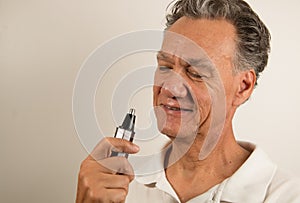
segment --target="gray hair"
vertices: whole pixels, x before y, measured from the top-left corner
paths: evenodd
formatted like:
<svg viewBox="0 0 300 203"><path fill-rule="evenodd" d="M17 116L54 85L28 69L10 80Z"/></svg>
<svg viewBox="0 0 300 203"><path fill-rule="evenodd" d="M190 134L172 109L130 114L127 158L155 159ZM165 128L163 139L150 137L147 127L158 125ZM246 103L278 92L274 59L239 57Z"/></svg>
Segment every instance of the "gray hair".
<svg viewBox="0 0 300 203"><path fill-rule="evenodd" d="M254 69L257 77L257 79L266 66L268 61L268 55L270 51L270 41L271 37L267 28L257 15L245 1L241 0L179 0L171 7L171 13L166 16L167 21L166 25L168 29L173 24L180 18L184 16L196 19L202 18L207 19L224 19L233 24L236 29L237 37L236 46L237 50L234 62L234 70L237 71L248 70L252 68Z"/></svg>

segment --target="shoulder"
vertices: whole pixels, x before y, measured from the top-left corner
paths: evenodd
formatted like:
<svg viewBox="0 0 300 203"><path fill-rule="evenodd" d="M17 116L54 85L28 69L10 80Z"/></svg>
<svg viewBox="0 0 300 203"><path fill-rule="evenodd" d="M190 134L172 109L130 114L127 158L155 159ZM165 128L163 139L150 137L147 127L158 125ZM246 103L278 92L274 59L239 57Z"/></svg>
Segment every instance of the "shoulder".
<svg viewBox="0 0 300 203"><path fill-rule="evenodd" d="M240 142L239 144L246 149L251 152L250 156L242 166L230 177L224 192L226 196L230 197L235 202L247 202L251 203L254 202L277 203L300 203L300 180L296 177L288 174L277 167L272 161L269 157L262 149L251 143ZM238 191L238 194L232 191Z"/></svg>
<svg viewBox="0 0 300 203"><path fill-rule="evenodd" d="M299 203L300 201L300 178L291 175L279 169L278 169L274 175L267 190L267 192L265 202L267 203L280 202Z"/></svg>

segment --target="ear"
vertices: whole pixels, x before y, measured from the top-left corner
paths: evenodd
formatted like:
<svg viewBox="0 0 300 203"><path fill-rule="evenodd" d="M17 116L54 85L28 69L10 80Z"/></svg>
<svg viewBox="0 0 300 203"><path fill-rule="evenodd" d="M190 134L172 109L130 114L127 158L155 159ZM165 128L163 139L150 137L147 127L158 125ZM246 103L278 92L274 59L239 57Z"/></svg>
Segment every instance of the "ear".
<svg viewBox="0 0 300 203"><path fill-rule="evenodd" d="M238 106L242 104L246 101L248 100L248 99L251 95L255 86L256 80L256 75L254 70L252 68L251 70L243 71L237 74L239 75L238 78L239 82L236 94L235 93L235 98L233 102L233 105Z"/></svg>

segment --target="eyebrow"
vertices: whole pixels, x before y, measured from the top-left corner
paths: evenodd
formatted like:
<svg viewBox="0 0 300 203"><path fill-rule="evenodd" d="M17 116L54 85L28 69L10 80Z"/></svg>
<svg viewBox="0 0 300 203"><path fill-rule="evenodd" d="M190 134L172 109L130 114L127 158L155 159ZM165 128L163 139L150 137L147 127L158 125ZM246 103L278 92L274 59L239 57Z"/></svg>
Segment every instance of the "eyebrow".
<svg viewBox="0 0 300 203"><path fill-rule="evenodd" d="M174 61L171 55L166 53L162 51L158 51L157 56L157 60L164 60L169 62L174 63Z"/></svg>
<svg viewBox="0 0 300 203"><path fill-rule="evenodd" d="M186 62L190 65L196 67L198 67L210 69L213 67L213 63L208 59L204 58L199 58L195 59L189 58L191 59L187 59Z"/></svg>
<svg viewBox="0 0 300 203"><path fill-rule="evenodd" d="M197 68L203 68L209 70L211 70L213 66L213 64L209 59L205 58L189 58L185 59L180 59L185 62L191 66L193 66ZM171 55L162 51L158 51L157 55L157 59L167 61L171 63L174 63L174 61Z"/></svg>

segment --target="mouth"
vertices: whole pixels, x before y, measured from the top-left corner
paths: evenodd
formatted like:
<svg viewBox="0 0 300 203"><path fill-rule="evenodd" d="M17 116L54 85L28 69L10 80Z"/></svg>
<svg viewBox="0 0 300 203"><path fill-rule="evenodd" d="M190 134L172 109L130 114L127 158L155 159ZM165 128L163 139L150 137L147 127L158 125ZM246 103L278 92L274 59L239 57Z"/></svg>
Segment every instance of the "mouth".
<svg viewBox="0 0 300 203"><path fill-rule="evenodd" d="M160 105L165 111L170 112L179 113L188 112L192 112L194 111L190 108L183 108L175 106L171 106L166 104L162 104Z"/></svg>

